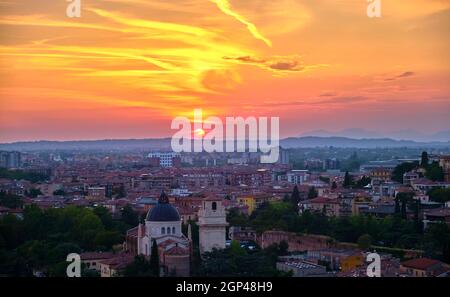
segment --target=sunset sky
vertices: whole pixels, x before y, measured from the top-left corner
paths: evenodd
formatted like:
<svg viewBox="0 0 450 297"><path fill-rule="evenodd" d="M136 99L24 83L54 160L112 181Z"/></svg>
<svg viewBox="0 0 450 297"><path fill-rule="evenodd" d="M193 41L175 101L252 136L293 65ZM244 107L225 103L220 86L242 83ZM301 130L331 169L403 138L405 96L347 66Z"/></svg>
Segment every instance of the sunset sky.
<svg viewBox="0 0 450 297"><path fill-rule="evenodd" d="M361 128L381 132L409 129L430 133L450 129L450 0L382 0L382 18L371 19L366 16L367 0L82 0L82 18L67 18L65 0L0 0L0 142L24 140L54 140L163 137L173 135L169 125L174 117L192 114L194 108L202 108L205 115L228 116L280 116L281 136L296 136L309 130L324 129L333 131L349 128Z"/></svg>

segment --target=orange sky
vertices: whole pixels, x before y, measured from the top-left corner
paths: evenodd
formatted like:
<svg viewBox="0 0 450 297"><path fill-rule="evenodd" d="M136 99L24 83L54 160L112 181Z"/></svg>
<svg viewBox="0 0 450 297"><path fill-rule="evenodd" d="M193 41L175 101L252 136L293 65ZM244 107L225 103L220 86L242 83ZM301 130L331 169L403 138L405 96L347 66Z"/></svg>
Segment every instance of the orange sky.
<svg viewBox="0 0 450 297"><path fill-rule="evenodd" d="M82 0L82 18L68 18L65 13L68 2L62 0L0 0L0 142L47 139L52 140L159 137L171 135L170 122L175 116L191 114L194 108L202 108L207 115L228 116L280 116L281 136L290 136L317 129L336 130L355 127L382 132L411 129L430 133L450 128L450 67L449 58L450 0L382 0L382 18L372 20L366 16L367 0Z"/></svg>

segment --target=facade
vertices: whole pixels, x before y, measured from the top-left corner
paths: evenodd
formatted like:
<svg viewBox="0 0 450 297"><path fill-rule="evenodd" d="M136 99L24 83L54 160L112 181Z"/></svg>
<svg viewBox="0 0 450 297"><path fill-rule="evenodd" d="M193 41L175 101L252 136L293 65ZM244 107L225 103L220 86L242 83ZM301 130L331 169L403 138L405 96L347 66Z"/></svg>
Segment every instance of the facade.
<svg viewBox="0 0 450 297"><path fill-rule="evenodd" d="M450 182L450 155L446 155L448 156L441 156L439 159L439 164L443 169L444 173L444 177L446 182Z"/></svg>
<svg viewBox="0 0 450 297"><path fill-rule="evenodd" d="M13 151L14 152L5 151L1 151L0 154L0 168L5 168L9 169L16 168L20 168L21 166L21 154L22 153Z"/></svg>
<svg viewBox="0 0 450 297"><path fill-rule="evenodd" d="M166 168L171 167L177 167L182 164L181 163L181 159L179 154L174 152L154 152L147 155L150 160L150 164L153 166L158 167L162 167Z"/></svg>
<svg viewBox="0 0 450 297"><path fill-rule="evenodd" d="M309 174L308 170L292 170L287 173L287 181L291 184L300 184L300 185L309 180Z"/></svg>
<svg viewBox="0 0 450 297"><path fill-rule="evenodd" d="M246 206L247 208L247 214L249 215L253 214L252 213L256 208L256 200L254 197L250 196L246 196L244 197L239 197L237 198L237 202L240 207Z"/></svg>
<svg viewBox="0 0 450 297"><path fill-rule="evenodd" d="M317 197L312 199L299 202L299 213L302 213L308 210L312 212L321 212L329 216L339 216L341 209L341 205L338 199L322 197Z"/></svg>
<svg viewBox="0 0 450 297"><path fill-rule="evenodd" d="M199 245L201 254L212 251L214 248L219 249L224 249L226 241L226 227L229 225L226 221L226 214L221 199L212 196L203 200L202 206L199 212L199 219L198 223L199 227Z"/></svg>
<svg viewBox="0 0 450 297"><path fill-rule="evenodd" d="M444 277L450 275L450 267L441 262L437 260L426 258L418 258L416 259L412 259L401 263L400 268L400 272L406 276L415 277Z"/></svg>
<svg viewBox="0 0 450 297"><path fill-rule="evenodd" d="M80 254L81 262L86 265L87 268L93 270L100 272L101 272L101 261L104 261L110 259L115 258L114 254L110 252L87 252Z"/></svg>
<svg viewBox="0 0 450 297"><path fill-rule="evenodd" d="M94 201L98 201L105 200L106 198L106 188L104 187L89 187L87 190L88 193L86 198L89 200Z"/></svg>
<svg viewBox="0 0 450 297"><path fill-rule="evenodd" d="M450 226L450 209L448 208L439 208L437 209L432 209L424 211L423 216L424 229L425 227L426 229L429 225L434 224L444 223Z"/></svg>

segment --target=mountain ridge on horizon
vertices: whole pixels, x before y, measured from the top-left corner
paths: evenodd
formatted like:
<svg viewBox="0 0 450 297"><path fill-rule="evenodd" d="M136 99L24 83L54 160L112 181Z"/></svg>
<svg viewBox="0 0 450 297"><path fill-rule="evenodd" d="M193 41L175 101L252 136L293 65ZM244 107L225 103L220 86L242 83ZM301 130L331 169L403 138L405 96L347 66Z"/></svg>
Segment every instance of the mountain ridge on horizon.
<svg viewBox="0 0 450 297"><path fill-rule="evenodd" d="M299 134L300 137L310 136L323 137L344 137L360 139L369 138L388 138L396 140L409 140L419 142L445 142L450 141L450 130L446 130L438 131L434 133L425 133L412 129L405 129L382 133L377 132L360 128L348 128L343 130L335 131L331 131L324 129L319 129L306 132Z"/></svg>
<svg viewBox="0 0 450 297"><path fill-rule="evenodd" d="M0 143L0 150L36 151L39 150L124 150L128 149L161 150L170 149L171 137L153 138L109 139L89 140L79 140L55 141L49 140L27 141L23 141L8 143ZM338 136L302 136L298 137L288 137L280 139L280 145L285 148L331 147L366 148L382 148L405 147L450 147L450 140L446 141L441 141L421 142L410 140L397 140L385 137L381 138L354 138Z"/></svg>

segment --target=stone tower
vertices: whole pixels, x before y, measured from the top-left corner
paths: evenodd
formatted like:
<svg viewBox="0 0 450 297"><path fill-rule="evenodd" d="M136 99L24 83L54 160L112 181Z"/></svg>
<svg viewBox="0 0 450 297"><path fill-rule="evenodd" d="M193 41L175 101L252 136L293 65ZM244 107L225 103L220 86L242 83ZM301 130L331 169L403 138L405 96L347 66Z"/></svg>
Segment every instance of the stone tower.
<svg viewBox="0 0 450 297"><path fill-rule="evenodd" d="M212 251L213 248L224 249L226 240L226 227L228 224L226 221L226 214L220 198L213 197L209 197L203 200L201 209L199 211L199 217L198 221L199 229L199 243L200 253L202 254L206 252Z"/></svg>

